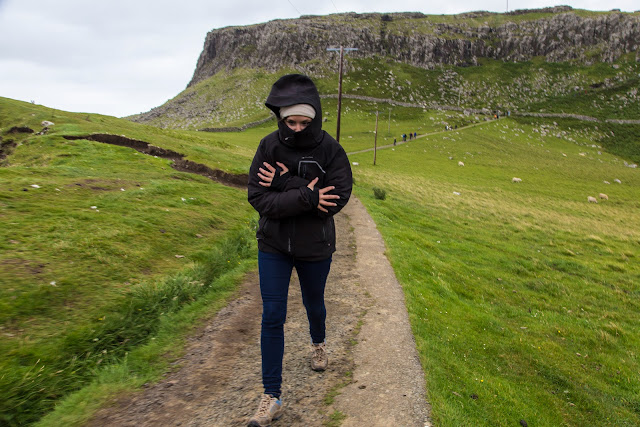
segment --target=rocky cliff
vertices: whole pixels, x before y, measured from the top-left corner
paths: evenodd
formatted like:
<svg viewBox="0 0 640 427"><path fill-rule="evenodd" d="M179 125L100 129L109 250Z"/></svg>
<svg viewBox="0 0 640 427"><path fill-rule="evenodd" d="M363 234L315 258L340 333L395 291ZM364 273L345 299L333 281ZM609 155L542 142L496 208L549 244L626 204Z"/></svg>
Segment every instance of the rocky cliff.
<svg viewBox="0 0 640 427"><path fill-rule="evenodd" d="M244 27L227 27L209 32L189 86L206 79L221 70L239 67L260 68L271 71L308 62L325 63L336 56L326 51L328 47L346 46L359 48L352 55L368 57L376 55L390 57L401 62L428 69L440 64L473 65L482 57L508 61L525 61L535 57L544 57L551 62L575 61L587 65L597 61L613 62L623 55L630 53L640 62L640 14L636 13L577 11L565 5L553 8L518 11L505 14L475 12L451 16L429 16L418 13L364 14L349 13L324 16L304 16L298 19L280 20Z"/></svg>

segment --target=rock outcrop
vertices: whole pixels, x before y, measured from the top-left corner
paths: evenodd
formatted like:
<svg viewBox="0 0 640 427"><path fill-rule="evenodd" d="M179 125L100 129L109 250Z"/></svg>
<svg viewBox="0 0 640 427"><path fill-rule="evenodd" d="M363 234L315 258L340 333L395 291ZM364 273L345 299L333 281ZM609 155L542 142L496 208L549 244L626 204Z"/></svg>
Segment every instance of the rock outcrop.
<svg viewBox="0 0 640 427"><path fill-rule="evenodd" d="M238 67L259 68L271 71L315 61L322 63L335 60L335 53L326 52L328 47L346 46L357 47L358 51L351 54L364 57L379 56L389 57L401 62L428 69L440 64L473 65L482 57L508 61L524 61L537 57L545 57L548 62L576 61L585 65L598 61L613 62L626 53L634 53L636 61L640 61L640 17L637 13L573 11L568 5L552 8L518 11L505 14L475 12L457 15L445 20L419 13L361 14L352 13L321 16L304 16L297 19L277 20L251 26L216 29L208 33L189 87L221 71Z"/></svg>

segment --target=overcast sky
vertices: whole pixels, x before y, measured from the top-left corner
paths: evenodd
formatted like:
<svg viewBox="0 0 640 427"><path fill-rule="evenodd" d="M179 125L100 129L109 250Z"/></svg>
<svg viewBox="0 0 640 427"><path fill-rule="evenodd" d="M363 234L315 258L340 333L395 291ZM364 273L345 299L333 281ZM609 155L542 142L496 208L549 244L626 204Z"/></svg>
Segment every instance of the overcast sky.
<svg viewBox="0 0 640 427"><path fill-rule="evenodd" d="M302 15L322 15L341 12L395 12L418 11L427 14L454 14L479 10L502 12L508 10L537 8L566 4L578 9L605 10L616 8L629 12L640 9L639 0L483 0L450 0L446 1L408 0L241 0L233 1L201 0L0 0L0 96L27 101L66 111L99 113L120 117L146 111L165 102L183 90L191 78L208 31L228 26L257 24L275 19L296 18Z"/></svg>

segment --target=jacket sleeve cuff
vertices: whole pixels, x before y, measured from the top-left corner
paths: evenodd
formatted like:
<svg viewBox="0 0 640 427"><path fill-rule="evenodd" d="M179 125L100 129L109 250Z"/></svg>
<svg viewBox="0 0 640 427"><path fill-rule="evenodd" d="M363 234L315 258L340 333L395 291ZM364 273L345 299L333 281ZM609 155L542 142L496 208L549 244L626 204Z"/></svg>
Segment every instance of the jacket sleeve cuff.
<svg viewBox="0 0 640 427"><path fill-rule="evenodd" d="M310 181L299 177L294 175L290 175L288 180L287 180L283 191L285 191L296 188L305 187L309 184Z"/></svg>
<svg viewBox="0 0 640 427"><path fill-rule="evenodd" d="M273 190L283 192L281 191L285 191L287 181L292 176L287 172L281 175L277 174L276 175L272 181L271 184L270 188Z"/></svg>
<svg viewBox="0 0 640 427"><path fill-rule="evenodd" d="M309 196L309 202L311 206L311 209L316 210L319 203L320 198L319 193L319 191L317 187L312 190L307 187L304 187L307 189L307 193Z"/></svg>

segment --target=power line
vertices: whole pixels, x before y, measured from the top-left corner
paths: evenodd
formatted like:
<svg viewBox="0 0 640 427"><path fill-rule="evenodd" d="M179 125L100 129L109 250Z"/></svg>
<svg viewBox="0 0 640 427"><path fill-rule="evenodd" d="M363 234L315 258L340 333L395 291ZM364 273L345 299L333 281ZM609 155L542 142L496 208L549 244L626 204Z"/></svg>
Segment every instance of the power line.
<svg viewBox="0 0 640 427"><path fill-rule="evenodd" d="M288 0L288 1L292 7L296 10L299 15L302 15L300 11L296 8L290 0Z"/></svg>
<svg viewBox="0 0 640 427"><path fill-rule="evenodd" d="M333 0L331 0L331 2L336 10L337 13L339 13L339 11L336 6Z"/></svg>

